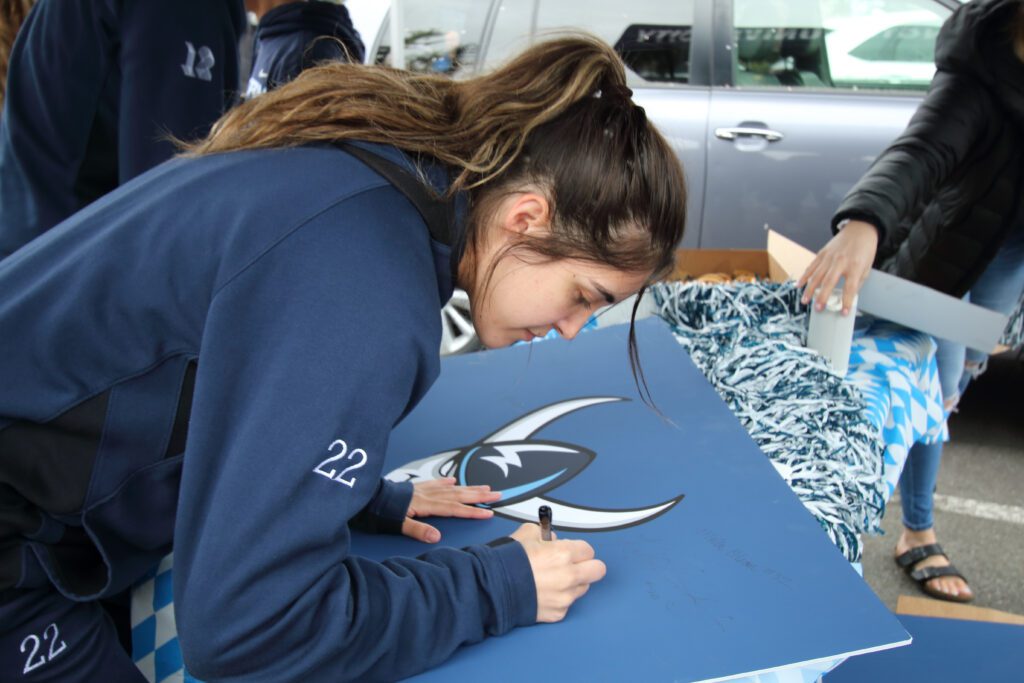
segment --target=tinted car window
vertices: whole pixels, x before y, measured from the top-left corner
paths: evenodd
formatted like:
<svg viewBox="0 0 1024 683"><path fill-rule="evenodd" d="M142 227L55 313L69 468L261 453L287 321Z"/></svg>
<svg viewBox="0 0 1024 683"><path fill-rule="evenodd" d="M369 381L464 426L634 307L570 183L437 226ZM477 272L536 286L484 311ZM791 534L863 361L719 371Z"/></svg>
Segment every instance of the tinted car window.
<svg viewBox="0 0 1024 683"><path fill-rule="evenodd" d="M874 0L870 3L832 0L734 0L734 48L733 81L736 86L775 87L866 88L926 89L934 73L934 42L940 26L950 12L933 0Z"/></svg>
<svg viewBox="0 0 1024 683"><path fill-rule="evenodd" d="M734 83L739 86L831 86L825 46L821 7L818 0L736 0L734 4Z"/></svg>
<svg viewBox="0 0 1024 683"><path fill-rule="evenodd" d="M404 67L415 72L459 75L472 71L478 61L484 28L490 3L477 0L434 0L428 3L402 3L402 30L404 37ZM392 65L391 34L385 29L375 57L375 63Z"/></svg>
<svg viewBox="0 0 1024 683"><path fill-rule="evenodd" d="M689 81L689 64L690 46L692 30L691 26L630 25L614 45L627 67L643 79L650 82L670 82L685 83Z"/></svg>

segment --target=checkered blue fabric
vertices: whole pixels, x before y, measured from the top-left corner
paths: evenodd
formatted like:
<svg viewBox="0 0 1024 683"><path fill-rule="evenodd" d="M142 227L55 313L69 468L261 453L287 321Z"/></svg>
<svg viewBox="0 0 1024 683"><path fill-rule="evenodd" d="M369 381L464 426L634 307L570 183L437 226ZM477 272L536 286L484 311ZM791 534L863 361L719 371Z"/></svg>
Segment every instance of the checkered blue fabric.
<svg viewBox="0 0 1024 683"><path fill-rule="evenodd" d="M935 344L930 336L883 321L875 321L870 327L855 334L846 379L860 390L867 403L867 417L877 428L884 443L883 468L886 502L890 499L896 487L910 448L917 442L930 443L948 439L942 398L934 352Z"/></svg>
<svg viewBox="0 0 1024 683"><path fill-rule="evenodd" d="M150 683L186 683L197 681L185 672L179 645L173 608L172 581L173 554L166 557L133 589L131 611L132 642L133 658L137 666Z"/></svg>

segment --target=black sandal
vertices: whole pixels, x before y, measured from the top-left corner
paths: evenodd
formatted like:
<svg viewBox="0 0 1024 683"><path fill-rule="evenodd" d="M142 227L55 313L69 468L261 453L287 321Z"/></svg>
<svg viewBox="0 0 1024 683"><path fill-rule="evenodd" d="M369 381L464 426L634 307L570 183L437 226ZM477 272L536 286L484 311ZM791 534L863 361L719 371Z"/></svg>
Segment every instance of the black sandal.
<svg viewBox="0 0 1024 683"><path fill-rule="evenodd" d="M947 555L939 544L935 543L912 548L896 557L895 561L919 586L923 592L935 598L950 601L964 603L972 601L974 597L973 593L953 595L930 587L928 583L931 579L946 576L957 576L967 584L967 578L954 567L951 562L948 566L930 566L914 569L915 565L926 558L940 555L949 559Z"/></svg>

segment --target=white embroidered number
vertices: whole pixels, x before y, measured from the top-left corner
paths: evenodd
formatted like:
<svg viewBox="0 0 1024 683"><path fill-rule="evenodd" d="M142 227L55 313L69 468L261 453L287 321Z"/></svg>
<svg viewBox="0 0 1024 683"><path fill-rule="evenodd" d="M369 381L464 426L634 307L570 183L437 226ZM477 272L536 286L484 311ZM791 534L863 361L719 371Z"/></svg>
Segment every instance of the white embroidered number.
<svg viewBox="0 0 1024 683"><path fill-rule="evenodd" d="M331 452L336 446L341 448L339 453L321 462L313 471L334 481L353 488L357 478L353 476L346 479L344 475L349 472L363 467L367 460L367 455L363 449L354 449L351 453L347 453L347 443L341 439L334 441L327 450ZM350 460L357 458L357 454L360 459L357 463L348 466L335 476L337 471L333 467L328 470L327 464L344 458Z"/></svg>
<svg viewBox="0 0 1024 683"><path fill-rule="evenodd" d="M216 61L212 50L207 46L200 46L198 52L191 42L185 41L187 53L185 63L180 65L186 77L207 81L212 81L212 69ZM199 59L198 64L196 62L197 54Z"/></svg>
<svg viewBox="0 0 1024 683"><path fill-rule="evenodd" d="M23 654L31 646L23 671L23 675L28 673L52 660L66 649L66 643L59 636L59 630L55 623L52 623L45 629L41 640L36 634L31 634L22 640L20 650ZM40 653L40 647L43 641L49 641L49 647L48 656Z"/></svg>

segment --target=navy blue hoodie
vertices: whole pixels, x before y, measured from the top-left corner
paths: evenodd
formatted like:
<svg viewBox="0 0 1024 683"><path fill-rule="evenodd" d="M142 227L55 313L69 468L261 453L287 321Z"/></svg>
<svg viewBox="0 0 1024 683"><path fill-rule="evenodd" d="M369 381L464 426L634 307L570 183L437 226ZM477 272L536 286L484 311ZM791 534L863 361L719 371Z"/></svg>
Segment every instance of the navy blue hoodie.
<svg viewBox="0 0 1024 683"><path fill-rule="evenodd" d="M235 99L238 80L237 42L245 24L242 0L39 0L21 28L11 54L0 136L0 260L80 208L142 172L169 158L176 151L167 134L187 139L200 138Z"/></svg>
<svg viewBox="0 0 1024 683"><path fill-rule="evenodd" d="M252 69L245 97L252 97L277 87L295 78L304 70L324 61L348 61L362 63L365 52L361 37L352 24L348 11L344 6L329 2L311 0L290 3L276 7L262 16L254 36Z"/></svg>
<svg viewBox="0 0 1024 683"><path fill-rule="evenodd" d="M451 293L451 249L431 240L423 220L406 198L365 165L339 149L311 147L231 153L168 161L95 202L0 263L0 479L9 493L0 499L0 588L52 585L74 599L91 599L123 591L173 546L176 616L183 657L191 673L206 681L330 681L394 679L414 674L442 661L459 646L535 622L536 595L528 558L519 543L430 551L420 558L377 563L349 554L349 522L395 530L407 511L412 486L381 481L381 469L390 431L419 401L439 373L440 307ZM353 465L341 483L318 470ZM395 149L375 147L400 162L409 163Z"/></svg>

